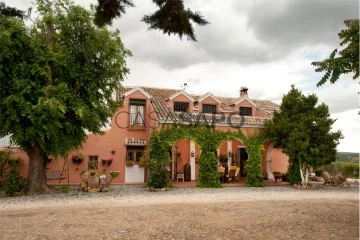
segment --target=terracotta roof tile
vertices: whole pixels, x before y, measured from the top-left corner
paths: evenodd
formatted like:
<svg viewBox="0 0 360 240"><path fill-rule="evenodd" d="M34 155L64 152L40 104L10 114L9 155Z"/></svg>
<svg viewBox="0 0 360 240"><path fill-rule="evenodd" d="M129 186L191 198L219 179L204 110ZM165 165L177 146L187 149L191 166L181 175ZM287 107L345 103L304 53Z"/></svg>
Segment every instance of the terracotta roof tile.
<svg viewBox="0 0 360 240"><path fill-rule="evenodd" d="M144 87L140 87L145 91L151 96L151 103L156 114L159 120L176 121L180 121L184 120L185 114L177 112L174 112L172 108L165 101L172 95L182 90L174 89L156 88ZM213 115L218 122L218 124L227 124L229 120L232 124L260 125L264 124L265 121L273 116L273 112L279 110L279 105L270 101L264 100L259 100L251 99L256 105L257 110L267 116L265 117L252 117L248 116L244 117L236 115L232 115L230 120L226 118L224 120L220 121L222 118L222 114ZM234 111L233 105L241 98L234 98L214 96L221 102L222 110ZM192 113L187 116L192 122L200 121L207 122L211 122L213 118L212 114ZM121 100L124 93L125 93L135 87L123 87L117 91L117 99ZM196 101L203 96L188 94L193 97Z"/></svg>

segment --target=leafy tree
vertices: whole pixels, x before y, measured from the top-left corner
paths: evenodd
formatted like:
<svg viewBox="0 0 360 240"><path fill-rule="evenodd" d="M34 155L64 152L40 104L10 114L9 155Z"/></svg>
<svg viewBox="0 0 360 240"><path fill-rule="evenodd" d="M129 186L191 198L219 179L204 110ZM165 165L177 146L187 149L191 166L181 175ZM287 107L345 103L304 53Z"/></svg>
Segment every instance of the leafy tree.
<svg viewBox="0 0 360 240"><path fill-rule="evenodd" d="M11 140L22 148L29 156L28 194L49 191L45 178L46 160L48 156L65 156L74 148L79 147L86 137L86 130L101 134L101 127L106 125L107 121L117 109L118 103L112 99L112 92L121 86L121 82L128 71L125 60L131 53L124 48L119 36L119 32L110 32L106 29L94 26L92 13L65 0L57 1L53 3L47 0L37 0L37 7L39 16L32 26L26 27L22 19L2 16L0 20L0 112L0 137L11 134Z"/></svg>
<svg viewBox="0 0 360 240"><path fill-rule="evenodd" d="M336 49L330 54L329 58L322 61L316 62L312 62L312 65L318 68L315 69L316 72L325 72L325 74L322 78L317 84L317 86L323 85L326 81L330 80L331 83L335 83L339 78L341 74L354 73L353 79L359 78L359 19L352 19L350 20L345 20L344 22L347 28L341 31L338 35L342 41L341 40L340 46L346 46L343 50L339 51L339 56L337 56L338 50Z"/></svg>
<svg viewBox="0 0 360 240"><path fill-rule="evenodd" d="M340 131L331 132L331 127L336 120L331 119L327 105L323 104L317 105L318 101L317 96L313 94L305 96L293 85L288 94L283 96L279 112L275 112L273 119L265 123L265 133L267 137L277 143L289 157L289 179L291 184L303 182L307 182L308 170L310 166L315 167L330 163L336 160L336 148L342 135ZM306 173L304 177L303 173L304 169Z"/></svg>
<svg viewBox="0 0 360 240"><path fill-rule="evenodd" d="M5 16L9 16L23 18L25 17L25 13L22 11L18 10L18 9L6 6L4 2L0 2L0 17Z"/></svg>
<svg viewBox="0 0 360 240"><path fill-rule="evenodd" d="M155 29L160 30L164 33L177 35L181 38L185 35L189 39L196 41L196 37L194 31L191 21L201 26L208 24L208 22L203 18L199 12L194 12L189 9L185 9L183 0L153 0L159 9L154 13L150 15L145 15L142 20L149 25L149 29ZM132 0L98 0L98 4L96 7L95 23L99 26L103 26L106 24L111 25L114 18L119 17L125 13L125 7L134 7Z"/></svg>

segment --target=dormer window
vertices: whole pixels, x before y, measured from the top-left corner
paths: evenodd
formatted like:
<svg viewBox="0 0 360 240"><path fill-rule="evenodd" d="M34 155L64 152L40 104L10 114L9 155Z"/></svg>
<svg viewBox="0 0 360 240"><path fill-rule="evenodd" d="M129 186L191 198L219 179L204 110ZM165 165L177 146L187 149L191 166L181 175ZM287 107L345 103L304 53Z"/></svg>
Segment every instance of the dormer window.
<svg viewBox="0 0 360 240"><path fill-rule="evenodd" d="M203 104L202 107L202 112L205 113L215 114L216 112L216 105L212 104Z"/></svg>
<svg viewBox="0 0 360 240"><path fill-rule="evenodd" d="M129 106L130 104L129 118L130 116L129 123L129 128L132 129L144 129L145 125L144 118L145 114L145 110L146 100L138 99L130 99Z"/></svg>
<svg viewBox="0 0 360 240"><path fill-rule="evenodd" d="M187 102L174 102L174 111L177 112L188 112L189 110L189 103Z"/></svg>
<svg viewBox="0 0 360 240"><path fill-rule="evenodd" d="M239 110L239 115L242 116L252 116L252 107L240 107Z"/></svg>

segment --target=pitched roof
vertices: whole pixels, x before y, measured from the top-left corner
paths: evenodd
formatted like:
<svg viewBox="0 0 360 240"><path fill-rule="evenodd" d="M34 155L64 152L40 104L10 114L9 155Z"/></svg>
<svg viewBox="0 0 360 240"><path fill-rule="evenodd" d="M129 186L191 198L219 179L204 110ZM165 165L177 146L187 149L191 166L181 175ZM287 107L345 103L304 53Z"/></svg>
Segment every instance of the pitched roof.
<svg viewBox="0 0 360 240"><path fill-rule="evenodd" d="M167 100L171 100L178 96L182 94L187 97L190 101L194 102L195 101L194 98L183 90L179 90L181 91L178 91L167 98Z"/></svg>
<svg viewBox="0 0 360 240"><path fill-rule="evenodd" d="M159 120L162 120L167 122L178 121L184 121L184 117L190 121L199 123L207 121L211 122L213 117L211 114L195 113L189 113L187 114L176 112L165 102L171 97L182 91L177 89L154 88L146 87L140 87L143 90L151 96L151 103L156 114ZM262 125L268 119L272 118L273 112L279 110L279 105L270 101L264 100L260 100L250 99L256 105L257 111L263 113L266 117L243 116L235 115L231 115L231 123L235 125L237 124L252 125ZM243 98L234 98L214 96L220 103L222 111L234 111L234 105ZM121 100L125 94L137 87L123 87L118 90L116 95L118 100ZM229 119L227 116L224 120L221 113L216 116L217 124L228 124ZM210 93L207 93L201 96L197 95L187 94L191 97L196 101L197 101Z"/></svg>

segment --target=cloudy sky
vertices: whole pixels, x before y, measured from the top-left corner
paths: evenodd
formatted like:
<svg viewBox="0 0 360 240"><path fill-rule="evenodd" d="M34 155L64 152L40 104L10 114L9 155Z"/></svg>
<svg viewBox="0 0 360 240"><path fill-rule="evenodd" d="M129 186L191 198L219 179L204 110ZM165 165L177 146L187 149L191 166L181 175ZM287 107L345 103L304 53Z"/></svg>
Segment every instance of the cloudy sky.
<svg viewBox="0 0 360 240"><path fill-rule="evenodd" d="M344 19L359 18L359 2L355 0L237 0L184 0L186 6L201 13L212 24L195 28L198 41L194 42L174 36L163 35L160 31L148 31L146 25L140 21L143 15L152 13L156 8L151 0L133 0L136 7L127 9L126 15L113 23L113 28L119 29L125 46L132 51L133 55L127 62L131 72L123 84L130 86L146 86L168 88L180 88L184 83L188 84L187 92L198 94L204 94L209 91L218 96L238 97L240 86L248 86L250 98L271 100L280 103L283 95L287 93L292 83L306 94L315 93L319 97L319 101L328 104L332 117L338 119L334 126L334 130L341 129L345 137L338 147L339 151L359 152L360 146L359 88L359 81L352 80L352 75L344 76L335 84L327 84L319 88L315 86L323 75L315 72L311 62L325 59L339 44L338 32L344 28ZM27 9L32 3L28 0L5 0L6 5ZM75 2L87 7L97 1L75 0Z"/></svg>

